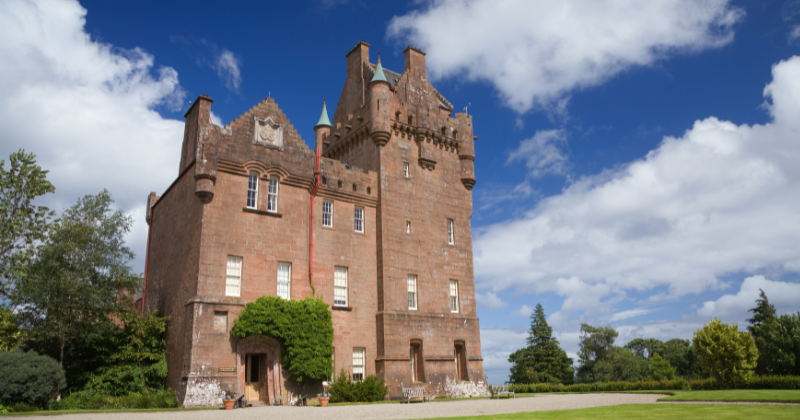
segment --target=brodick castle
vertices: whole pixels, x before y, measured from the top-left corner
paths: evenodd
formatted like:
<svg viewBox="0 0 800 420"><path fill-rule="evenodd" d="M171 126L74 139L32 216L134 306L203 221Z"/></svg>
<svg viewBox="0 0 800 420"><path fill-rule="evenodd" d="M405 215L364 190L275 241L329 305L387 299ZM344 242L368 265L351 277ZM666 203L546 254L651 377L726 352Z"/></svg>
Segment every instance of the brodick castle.
<svg viewBox="0 0 800 420"><path fill-rule="evenodd" d="M356 380L374 373L386 382L391 398L400 395L400 386L423 383L435 386L453 380L484 381L474 286L471 229L474 145L472 118L465 113L453 113L453 106L430 84L426 76L425 53L411 46L404 51L405 71L393 72L369 61L369 45L362 40L346 56L346 80L332 120L324 107L315 131L315 150L311 151L272 98L262 101L222 128L210 123L211 98L200 96L185 115L185 128L177 180L160 196L150 193L147 221L150 227L143 308L170 316L167 328L168 386L174 388L184 406L219 405L222 390L245 394L248 400L282 405L292 387L281 367L280 344L268 336L233 337L229 331L245 304L266 295L298 300L315 294L331 307L334 332L334 373L346 368Z"/></svg>

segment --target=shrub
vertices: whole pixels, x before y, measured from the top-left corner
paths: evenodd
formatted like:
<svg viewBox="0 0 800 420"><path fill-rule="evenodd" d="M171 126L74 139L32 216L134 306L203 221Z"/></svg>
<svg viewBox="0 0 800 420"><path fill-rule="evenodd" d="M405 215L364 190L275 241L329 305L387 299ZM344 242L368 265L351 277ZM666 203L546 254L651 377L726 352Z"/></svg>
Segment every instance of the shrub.
<svg viewBox="0 0 800 420"><path fill-rule="evenodd" d="M660 357L656 352L650 361L649 366L649 373L650 379L655 380L673 380L675 377L675 370L669 363L669 362Z"/></svg>
<svg viewBox="0 0 800 420"><path fill-rule="evenodd" d="M332 403L345 402L372 402L384 400L388 392L388 388L381 379L374 375L370 375L361 381L351 381L349 372L343 369L330 385L329 390Z"/></svg>
<svg viewBox="0 0 800 420"><path fill-rule="evenodd" d="M133 393L123 396L112 396L105 394L92 391L84 391L71 394L61 400L51 403L48 408L52 410L107 409L132 409L155 408L174 408L179 406L175 391L170 389L156 391L143 393Z"/></svg>
<svg viewBox="0 0 800 420"><path fill-rule="evenodd" d="M751 378L744 387L747 389L800 389L800 376L755 376Z"/></svg>
<svg viewBox="0 0 800 420"><path fill-rule="evenodd" d="M694 333L693 344L692 348L696 355L701 366L708 371L721 387L725 389L746 383L752 374L758 357L758 352L754 341L750 334L739 331L736 324L725 325L716 318Z"/></svg>
<svg viewBox="0 0 800 420"><path fill-rule="evenodd" d="M289 371L288 378L301 383L308 379L321 382L330 377L333 372L332 360L333 346L333 335L332 316L327 304L320 299L308 298L301 300L287 300L274 296L263 296L255 301L247 304L234 324L231 334L239 339L252 335L266 335L277 339L281 346L281 365Z"/></svg>
<svg viewBox="0 0 800 420"><path fill-rule="evenodd" d="M55 398L66 386L65 374L58 362L48 356L40 355L33 351L25 352L18 349L13 351L0 353L0 400L9 403L22 403L42 407Z"/></svg>

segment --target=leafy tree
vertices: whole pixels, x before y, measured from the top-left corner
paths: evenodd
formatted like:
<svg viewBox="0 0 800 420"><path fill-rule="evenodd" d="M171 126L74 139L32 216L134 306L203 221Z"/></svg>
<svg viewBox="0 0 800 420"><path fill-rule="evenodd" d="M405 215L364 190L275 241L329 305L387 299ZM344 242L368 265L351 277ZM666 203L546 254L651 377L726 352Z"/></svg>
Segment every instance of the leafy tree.
<svg viewBox="0 0 800 420"><path fill-rule="evenodd" d="M760 289L760 298L756 300L757 305L748 311L753 313L753 317L747 320L751 325L747 327L755 341L759 356L755 372L761 375L795 375L800 374L800 314L790 315L782 315L778 317L774 306L770 304L765 293Z"/></svg>
<svg viewBox="0 0 800 420"><path fill-rule="evenodd" d="M24 338L24 332L18 328L17 317L9 308L4 307L0 307L0 351L8 351L12 350L20 345Z"/></svg>
<svg viewBox="0 0 800 420"><path fill-rule="evenodd" d="M0 400L7 403L23 403L41 407L57 397L61 390L65 388L66 384L63 370L55 360L45 355L40 355L33 351L23 352L20 348L13 351L0 353Z"/></svg>
<svg viewBox="0 0 800 420"><path fill-rule="evenodd" d="M614 343L619 333L611 327L596 327L586 324L581 324L580 349L578 353L580 366L577 373L577 378L579 382L593 382L597 380L597 375L595 371L595 364L599 361L605 358L606 354L614 348Z"/></svg>
<svg viewBox="0 0 800 420"><path fill-rule="evenodd" d="M671 339L666 342L653 338L637 338L632 340L624 346L638 356L651 360L656 352L676 370L676 374L687 379L694 379L702 376L700 367L697 363L696 357L691 350L691 341L682 339Z"/></svg>
<svg viewBox="0 0 800 420"><path fill-rule="evenodd" d="M650 379L659 381L664 380L671 380L675 379L676 373L675 369L671 366L669 362L660 357L658 353L654 353L649 364L649 375Z"/></svg>
<svg viewBox="0 0 800 420"><path fill-rule="evenodd" d="M746 381L752 374L758 358L758 351L751 335L745 332L740 332L736 324L725 325L716 318L693 334L693 350L697 356L700 364L717 380L721 388L725 389L735 384Z"/></svg>
<svg viewBox="0 0 800 420"><path fill-rule="evenodd" d="M559 342L552 335L552 329L547 323L545 314L542 305L538 303L531 317L531 326L527 340L528 346L511 354L508 361L512 363L510 380L515 383L537 383L541 382L560 383L572 383L574 375L573 360L567 356L565 351L559 347Z"/></svg>
<svg viewBox="0 0 800 420"><path fill-rule="evenodd" d="M6 170L5 161L0 161L0 297L8 299L17 279L21 277L34 254L36 244L45 238L49 219L54 215L47 207L33 205L33 199L55 191L54 187L46 178L47 172L37 165L34 154L26 154L22 149L9 156L9 169Z"/></svg>
<svg viewBox="0 0 800 420"><path fill-rule="evenodd" d="M645 359L637 356L629 350L623 347L612 347L610 350L606 351L604 355L594 363L593 371L592 372L594 381L601 382L622 381L637 382L643 380L646 376L648 372L648 364Z"/></svg>
<svg viewBox="0 0 800 420"><path fill-rule="evenodd" d="M163 390L167 374L167 364L165 355L166 345L164 337L167 318L161 317L156 313L141 315L134 310L129 310L119 316L123 326L121 333L121 344L108 360L109 364L100 368L90 376L86 389L96 391L104 395L121 396L133 393L144 393Z"/></svg>
<svg viewBox="0 0 800 420"><path fill-rule="evenodd" d="M652 357L657 352L661 352L664 346L664 342L654 338L649 338L645 339L641 338L635 338L628 343L624 347L632 351L636 355L648 359Z"/></svg>
<svg viewBox="0 0 800 420"><path fill-rule="evenodd" d="M87 196L79 200L77 204L65 210L61 218L55 221L46 242L37 249L36 256L27 275L18 282L14 295L15 302L20 303L20 316L25 327L29 329L35 340L54 343L57 348L56 358L63 367L69 351L68 344L72 345L91 333L95 327L120 310L127 294L133 294L140 284L141 278L133 273L128 265L134 254L124 245L124 236L130 229L132 220L121 212L111 210L112 199L108 191L104 190L95 196Z"/></svg>

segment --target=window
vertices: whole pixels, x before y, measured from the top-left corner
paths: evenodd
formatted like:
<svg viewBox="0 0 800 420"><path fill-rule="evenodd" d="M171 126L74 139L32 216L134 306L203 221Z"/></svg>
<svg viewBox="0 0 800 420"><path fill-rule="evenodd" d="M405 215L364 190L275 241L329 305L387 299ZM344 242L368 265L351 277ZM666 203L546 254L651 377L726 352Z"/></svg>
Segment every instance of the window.
<svg viewBox="0 0 800 420"><path fill-rule="evenodd" d="M277 285L277 296L287 300L290 299L291 281L291 264L284 262L278 262Z"/></svg>
<svg viewBox="0 0 800 420"><path fill-rule="evenodd" d="M407 278L408 303L408 308L411 310L417 310L417 287L416 289L417 281L417 275L408 275Z"/></svg>
<svg viewBox="0 0 800 420"><path fill-rule="evenodd" d="M409 166L408 162L403 162L403 175L405 178L409 178Z"/></svg>
<svg viewBox="0 0 800 420"><path fill-rule="evenodd" d="M364 376L365 354L365 348L353 348L353 368L352 370L353 380L363 380Z"/></svg>
<svg viewBox="0 0 800 420"><path fill-rule="evenodd" d="M364 233L364 208L356 206L354 212L354 228L356 232Z"/></svg>
<svg viewBox="0 0 800 420"><path fill-rule="evenodd" d="M451 312L456 313L460 312L459 311L458 284L458 280L450 280L450 306Z"/></svg>
<svg viewBox="0 0 800 420"><path fill-rule="evenodd" d="M409 234L411 233L411 223L410 221L406 221L406 233Z"/></svg>
<svg viewBox="0 0 800 420"><path fill-rule="evenodd" d="M325 200L324 199L322 209L322 223L324 227L332 227L333 225L332 221L333 221L332 215L333 211L333 202Z"/></svg>
<svg viewBox="0 0 800 420"><path fill-rule="evenodd" d="M277 212L278 198L278 187L279 181L277 177L272 176L269 180L268 202L267 211L272 212Z"/></svg>
<svg viewBox="0 0 800 420"><path fill-rule="evenodd" d="M226 288L226 296L240 297L242 262L242 257L229 256L227 257Z"/></svg>
<svg viewBox="0 0 800 420"><path fill-rule="evenodd" d="M213 326L215 332L223 332L221 333L227 332L227 323L228 319L227 317L228 313L224 311L214 311L214 321Z"/></svg>
<svg viewBox="0 0 800 420"><path fill-rule="evenodd" d="M448 244L453 245L454 243L454 223L452 219L448 219L447 222L447 230Z"/></svg>
<svg viewBox="0 0 800 420"><path fill-rule="evenodd" d="M335 267L334 280L334 306L348 306L348 269L344 267Z"/></svg>
<svg viewBox="0 0 800 420"><path fill-rule="evenodd" d="M250 173L248 181L247 200L246 204L247 208L257 208L258 177L258 173Z"/></svg>

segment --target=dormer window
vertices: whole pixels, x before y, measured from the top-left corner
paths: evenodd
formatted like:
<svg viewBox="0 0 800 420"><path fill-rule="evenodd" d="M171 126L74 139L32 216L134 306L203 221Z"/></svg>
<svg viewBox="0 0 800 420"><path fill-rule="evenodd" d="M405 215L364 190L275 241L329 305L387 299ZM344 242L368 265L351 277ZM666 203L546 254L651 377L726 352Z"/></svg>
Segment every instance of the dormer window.
<svg viewBox="0 0 800 420"><path fill-rule="evenodd" d="M258 174L254 172L249 174L248 182L247 199L246 204L247 208L255 209L257 206L258 180Z"/></svg>

